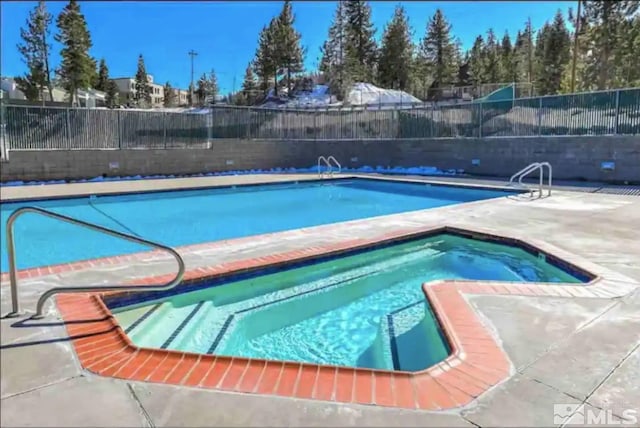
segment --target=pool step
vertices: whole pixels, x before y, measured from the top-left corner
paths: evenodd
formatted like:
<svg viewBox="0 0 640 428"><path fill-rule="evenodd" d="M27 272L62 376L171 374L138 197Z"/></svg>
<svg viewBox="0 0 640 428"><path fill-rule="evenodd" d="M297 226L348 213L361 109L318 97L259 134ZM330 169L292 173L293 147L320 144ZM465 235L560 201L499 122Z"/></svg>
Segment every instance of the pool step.
<svg viewBox="0 0 640 428"><path fill-rule="evenodd" d="M160 304L153 312L127 333L133 342L140 346L147 347L161 348L192 312L197 308L197 304L194 304L182 307L175 307L169 302L165 302Z"/></svg>

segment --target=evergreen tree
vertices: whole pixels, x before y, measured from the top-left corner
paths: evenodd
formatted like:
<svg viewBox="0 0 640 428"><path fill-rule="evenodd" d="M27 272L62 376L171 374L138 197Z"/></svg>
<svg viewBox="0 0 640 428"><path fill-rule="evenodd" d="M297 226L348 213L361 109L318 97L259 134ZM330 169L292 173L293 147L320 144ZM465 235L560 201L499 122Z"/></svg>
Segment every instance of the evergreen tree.
<svg viewBox="0 0 640 428"><path fill-rule="evenodd" d="M396 6L393 19L386 27L383 36L378 67L378 81L383 87L388 88L406 90L409 84L411 61L413 56L413 46L411 40L411 32L405 10L402 6Z"/></svg>
<svg viewBox="0 0 640 428"><path fill-rule="evenodd" d="M328 37L321 48L321 57L319 69L323 74L332 92L338 95L338 99L343 99L346 94L348 84L345 73L346 16L344 2L338 1L334 19L329 29Z"/></svg>
<svg viewBox="0 0 640 428"><path fill-rule="evenodd" d="M119 102L119 96L117 88L115 81L111 79L107 81L106 88L106 92L105 101L106 105L110 108L114 108Z"/></svg>
<svg viewBox="0 0 640 428"><path fill-rule="evenodd" d="M483 57L484 61L484 73L487 83L500 83L502 73L500 61L501 62L498 42L492 28L487 31L487 38L484 47Z"/></svg>
<svg viewBox="0 0 640 428"><path fill-rule="evenodd" d="M583 80L587 81L591 80L596 83L595 88L600 90L608 88L616 85L616 72L621 64L620 60L626 57L634 62L630 63L637 68L638 55L636 50L629 56L624 54L626 49L635 47L633 41L629 44L629 28L628 21L633 20L639 6L638 1L630 0L605 1L600 0L583 1L584 11L584 17L587 24L587 30L581 43L583 47L585 66L585 75Z"/></svg>
<svg viewBox="0 0 640 428"><path fill-rule="evenodd" d="M216 98L219 92L219 90L216 73L212 68L208 76L207 97L211 97L211 103L216 104Z"/></svg>
<svg viewBox="0 0 640 428"><path fill-rule="evenodd" d="M570 36L565 23L564 19L559 9L552 24L546 23L539 32L536 47L536 54L538 73L537 72L536 88L541 95L554 94L559 92L561 88L562 78L570 60Z"/></svg>
<svg viewBox="0 0 640 428"><path fill-rule="evenodd" d="M53 100L52 86L49 65L50 44L48 40L50 35L50 25L52 20L52 16L46 9L45 1L40 0L34 10L30 12L26 24L26 28L21 28L20 32L23 42L18 45L18 49L28 69L28 73L23 77L17 78L16 82L20 90L24 93L28 100L34 101L44 96L44 88L48 88L49 100Z"/></svg>
<svg viewBox="0 0 640 428"><path fill-rule="evenodd" d="M518 82L518 77L516 63L514 59L514 51L509 34L505 32L500 46L501 64L502 75L501 80L504 82Z"/></svg>
<svg viewBox="0 0 640 428"><path fill-rule="evenodd" d="M625 23L621 28L621 33L620 42L618 46L618 55L616 55L616 82L618 87L636 87L640 86L640 68L638 65L638 56L640 52L640 14L636 14L633 18L625 21Z"/></svg>
<svg viewBox="0 0 640 428"><path fill-rule="evenodd" d="M61 63L58 72L63 88L68 92L71 105L78 100L78 89L87 89L92 85L96 72L95 61L89 54L92 43L85 19L76 0L70 0L58 16L56 21L59 32L55 36L55 40L62 44L61 57Z"/></svg>
<svg viewBox="0 0 640 428"><path fill-rule="evenodd" d="M424 38L421 41L418 53L418 59L421 64L423 71L425 81L429 76L432 81L432 87L439 87L448 84L453 84L457 79L457 75L459 63L459 51L458 46L451 33L451 25L446 19L441 9L437 9L433 17L429 20Z"/></svg>
<svg viewBox="0 0 640 428"><path fill-rule="evenodd" d="M174 107L176 99L176 95L174 92L174 90L171 85L170 82L167 81L164 86L163 91L164 96L163 101L163 106L166 107Z"/></svg>
<svg viewBox="0 0 640 428"><path fill-rule="evenodd" d="M196 94L200 105L204 105L208 103L215 103L215 98L218 93L217 77L213 68L209 74L203 73L197 83Z"/></svg>
<svg viewBox="0 0 640 428"><path fill-rule="evenodd" d="M457 75L456 85L462 87L471 86L472 84L470 70L470 53L466 52L459 65Z"/></svg>
<svg viewBox="0 0 640 428"><path fill-rule="evenodd" d="M533 30L530 18L529 18L526 23L523 31L518 33L518 35L514 49L514 60L516 64L516 68L518 77L518 81L525 81L531 83L535 80L534 71L534 54L535 48Z"/></svg>
<svg viewBox="0 0 640 428"><path fill-rule="evenodd" d="M346 26L345 31L346 38L345 55L346 73L350 81L359 82L372 82L376 76L375 69L377 58L377 45L374 36L376 31L371 20L371 8L367 1L361 0L350 0L345 3Z"/></svg>
<svg viewBox="0 0 640 428"><path fill-rule="evenodd" d="M277 56L276 53L277 46L276 45L277 39L276 35L277 27L277 20L273 18L269 25L264 27L260 33L257 51L253 62L256 75L260 78L261 89L266 92L269 86L269 79L274 78L274 93L277 97L278 93L277 79L278 77L278 65L276 61Z"/></svg>
<svg viewBox="0 0 640 428"><path fill-rule="evenodd" d="M208 76L204 72L197 82L195 94L199 105L204 105L207 92L208 84Z"/></svg>
<svg viewBox="0 0 640 428"><path fill-rule="evenodd" d="M109 73L104 58L100 60L98 71L98 76L96 84L94 86L95 89L101 91L106 92L110 81L109 78Z"/></svg>
<svg viewBox="0 0 640 428"><path fill-rule="evenodd" d="M134 97L134 101L137 107L147 108L151 106L151 87L148 81L144 60L142 54L140 54L138 60L134 86L135 90Z"/></svg>
<svg viewBox="0 0 640 428"><path fill-rule="evenodd" d="M469 53L469 71L470 79L474 87L477 87L486 82L487 80L485 72L485 66L484 55L485 49L483 36L477 36Z"/></svg>
<svg viewBox="0 0 640 428"><path fill-rule="evenodd" d="M288 95L291 91L292 74L303 71L303 60L304 52L300 44L301 36L295 29L293 25L295 19L290 0L285 0L282 11L277 19L276 32L275 53L276 57L274 59L278 68L284 71L286 76Z"/></svg>
<svg viewBox="0 0 640 428"><path fill-rule="evenodd" d="M248 105L253 105L256 97L257 90L258 90L251 64L249 64L246 69L241 91L238 95L237 93L236 96L240 95L242 103Z"/></svg>

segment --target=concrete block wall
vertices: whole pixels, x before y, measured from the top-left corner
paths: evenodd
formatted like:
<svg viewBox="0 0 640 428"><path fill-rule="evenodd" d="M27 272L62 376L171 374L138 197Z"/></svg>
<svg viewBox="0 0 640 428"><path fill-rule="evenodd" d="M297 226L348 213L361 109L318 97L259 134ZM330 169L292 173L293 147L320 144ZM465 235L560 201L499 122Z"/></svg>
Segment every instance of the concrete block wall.
<svg viewBox="0 0 640 428"><path fill-rule="evenodd" d="M234 170L267 169L278 167L308 167L316 164L318 155L334 155L343 165L348 167L371 166L433 166L443 169L463 169L470 174L501 176L507 177L533 161L549 161L554 168L554 178L599 181L640 183L640 136L587 136L583 137L557 137L458 139L389 140L283 141L217 140L211 142L209 149L162 149L10 151L9 162L0 163L0 178L2 182L17 180L43 180L89 178L103 175L112 176L170 174L190 174ZM601 162L615 162L615 171L602 171ZM479 165L471 164L474 159L479 160Z"/></svg>

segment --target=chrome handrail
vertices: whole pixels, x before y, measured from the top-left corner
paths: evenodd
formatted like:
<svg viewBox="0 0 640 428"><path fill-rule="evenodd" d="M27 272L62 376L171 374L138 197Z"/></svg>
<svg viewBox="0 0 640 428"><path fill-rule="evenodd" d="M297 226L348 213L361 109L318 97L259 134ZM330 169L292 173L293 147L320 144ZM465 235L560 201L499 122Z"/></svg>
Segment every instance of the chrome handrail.
<svg viewBox="0 0 640 428"><path fill-rule="evenodd" d="M10 215L7 221L7 245L10 273L10 285L12 301L12 312L5 316L10 317L19 316L19 306L17 288L17 275L15 251L15 244L13 226L17 218L24 214L29 212L38 214L65 222L78 225L113 236L166 251L174 257L178 264L178 272L172 280L163 285L155 286L129 286L125 285L105 286L61 287L53 288L46 291L39 297L36 307L36 312L33 318L41 318L44 304L49 297L59 293L70 293L104 291L165 291L173 288L181 282L185 271L184 261L177 251L170 247L131 235L46 210L38 207L29 206L19 208Z"/></svg>
<svg viewBox="0 0 640 428"><path fill-rule="evenodd" d="M326 159L329 164L332 160L335 163L338 168L338 173L341 173L341 165L336 159L334 156L331 155L327 158Z"/></svg>
<svg viewBox="0 0 640 428"><path fill-rule="evenodd" d="M321 179L324 174L320 169L321 163L322 160L327 166L328 168L327 174L331 175L332 173L332 167L328 160L325 156L319 156L318 159L318 165L317 163L318 169L318 175Z"/></svg>
<svg viewBox="0 0 640 428"><path fill-rule="evenodd" d="M544 178L544 168L546 167L549 173L548 178L548 192L547 196L551 196L552 182L552 167L549 162L535 162L531 164L512 175L509 181L509 185L513 184L513 181L518 177L518 184L522 187L527 187L522 181L524 177L525 177L535 170L540 170L538 191L541 198L542 195ZM531 196L533 195L534 189L530 189Z"/></svg>

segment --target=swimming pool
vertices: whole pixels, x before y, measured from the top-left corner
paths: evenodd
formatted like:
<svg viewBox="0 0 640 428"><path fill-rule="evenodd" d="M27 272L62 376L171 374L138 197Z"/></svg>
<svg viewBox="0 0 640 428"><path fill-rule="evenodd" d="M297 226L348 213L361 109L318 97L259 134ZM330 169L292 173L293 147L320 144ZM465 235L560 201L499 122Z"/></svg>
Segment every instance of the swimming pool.
<svg viewBox="0 0 640 428"><path fill-rule="evenodd" d="M188 190L77 198L2 204L0 215L3 227L12 211L22 206L34 205L59 213L172 246L186 245L306 227L500 197L510 193L505 191L429 185L418 183L364 179L337 179L331 180ZM34 214L27 214L15 223L18 269L96 258L149 250L148 248ZM4 229L1 240L2 273L8 270Z"/></svg>
<svg viewBox="0 0 640 428"><path fill-rule="evenodd" d="M195 290L175 295L175 291L162 293L145 293L106 300L114 315L134 343L142 347L170 349L209 354L396 370L415 371L422 370L446 358L451 350L421 289L423 282L439 279L466 279L528 282L579 283L588 280L546 261L544 257L517 247L470 239L448 233L431 236L313 261L270 272L256 272L248 276L203 282L190 287Z"/></svg>

